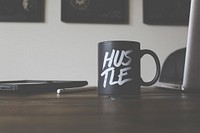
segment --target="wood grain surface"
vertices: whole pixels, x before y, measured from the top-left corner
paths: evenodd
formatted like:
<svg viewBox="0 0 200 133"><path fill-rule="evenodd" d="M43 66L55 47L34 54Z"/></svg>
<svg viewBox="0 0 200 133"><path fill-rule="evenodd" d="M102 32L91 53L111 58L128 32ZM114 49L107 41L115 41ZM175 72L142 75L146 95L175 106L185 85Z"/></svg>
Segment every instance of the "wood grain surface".
<svg viewBox="0 0 200 133"><path fill-rule="evenodd" d="M0 94L0 133L198 133L200 130L200 94L186 94L175 91L170 91L154 88L142 88L141 98L112 98L105 96L98 96L97 91L92 91L57 95L56 93L51 93L28 95Z"/></svg>

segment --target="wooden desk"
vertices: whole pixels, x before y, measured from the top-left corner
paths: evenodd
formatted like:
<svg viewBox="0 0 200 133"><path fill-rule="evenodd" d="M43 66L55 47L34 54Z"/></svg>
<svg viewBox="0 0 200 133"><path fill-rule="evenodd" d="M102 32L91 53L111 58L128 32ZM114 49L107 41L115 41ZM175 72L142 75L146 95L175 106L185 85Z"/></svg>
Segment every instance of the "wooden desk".
<svg viewBox="0 0 200 133"><path fill-rule="evenodd" d="M162 89L148 88L143 88L142 91L141 98L137 99L120 99L112 100L106 97L99 97L95 91L69 94L58 95L55 93L21 96L0 94L0 133L200 133L200 94L183 94L178 92L161 90Z"/></svg>

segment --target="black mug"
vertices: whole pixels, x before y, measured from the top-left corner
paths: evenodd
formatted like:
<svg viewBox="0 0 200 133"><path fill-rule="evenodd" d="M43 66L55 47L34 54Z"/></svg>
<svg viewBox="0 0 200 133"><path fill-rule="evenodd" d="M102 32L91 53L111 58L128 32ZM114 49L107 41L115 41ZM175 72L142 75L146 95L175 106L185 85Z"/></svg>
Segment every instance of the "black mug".
<svg viewBox="0 0 200 133"><path fill-rule="evenodd" d="M100 42L98 45L98 93L101 95L139 95L140 93L140 86L149 86L154 84L158 79L160 75L160 64L159 60L157 56L153 51L144 49L145 50L140 50L140 43L135 41L103 41L105 42ZM148 54L152 56L155 61L156 65L156 72L155 76L152 81L146 82L141 78L140 69L140 63L141 57L146 54Z"/></svg>

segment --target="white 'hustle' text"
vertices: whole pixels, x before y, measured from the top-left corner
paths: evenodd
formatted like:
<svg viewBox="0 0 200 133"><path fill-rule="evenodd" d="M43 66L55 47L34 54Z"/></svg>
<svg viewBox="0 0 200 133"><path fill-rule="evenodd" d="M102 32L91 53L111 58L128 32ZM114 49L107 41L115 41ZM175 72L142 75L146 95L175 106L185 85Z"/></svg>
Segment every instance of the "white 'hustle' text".
<svg viewBox="0 0 200 133"><path fill-rule="evenodd" d="M113 49L109 58L109 52L106 52L104 58L102 70L104 69L107 64L108 68L101 73L101 76L104 77L103 87L105 88L107 84L107 82L111 85L116 85L114 84L122 85L127 82L133 80L129 78L126 78L124 77L128 75L128 71L132 69L129 65L131 64L132 60L129 54L133 52L132 50L126 50L128 51L122 50L123 51L115 50ZM119 68L117 67L121 67L121 68L118 73L118 80L114 81L114 79L116 72L115 68ZM108 78L110 74L110 79L108 79Z"/></svg>

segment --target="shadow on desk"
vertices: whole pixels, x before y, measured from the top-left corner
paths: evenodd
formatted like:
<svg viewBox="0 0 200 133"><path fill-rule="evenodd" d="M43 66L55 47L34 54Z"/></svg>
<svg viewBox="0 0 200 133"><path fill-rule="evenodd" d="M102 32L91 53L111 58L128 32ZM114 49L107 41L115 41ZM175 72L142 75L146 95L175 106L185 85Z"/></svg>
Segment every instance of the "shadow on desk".
<svg viewBox="0 0 200 133"><path fill-rule="evenodd" d="M193 95L170 91L152 87L147 88L141 88L141 99L112 100L104 97L99 97L97 91L82 92L76 93L57 95L56 92L47 93L28 96L5 96L1 94L0 99L0 133L56 133L54 132L62 133L198 133L200 130L200 95L193 96Z"/></svg>

